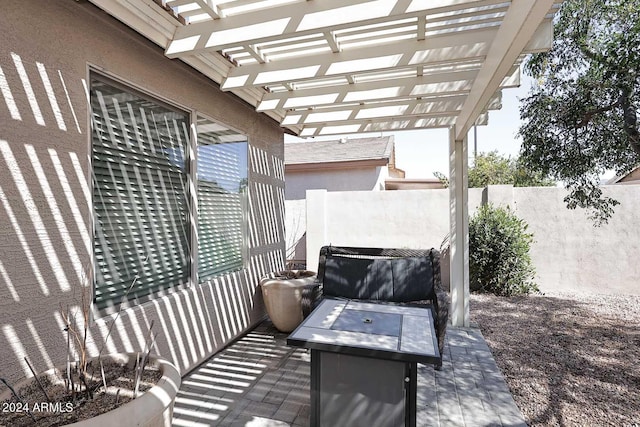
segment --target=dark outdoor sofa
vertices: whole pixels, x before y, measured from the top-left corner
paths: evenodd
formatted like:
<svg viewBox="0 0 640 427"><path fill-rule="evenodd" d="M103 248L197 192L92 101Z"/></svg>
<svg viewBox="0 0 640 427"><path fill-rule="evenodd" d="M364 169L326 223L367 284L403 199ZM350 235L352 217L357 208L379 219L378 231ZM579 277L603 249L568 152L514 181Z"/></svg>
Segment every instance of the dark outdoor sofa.
<svg viewBox="0 0 640 427"><path fill-rule="evenodd" d="M431 306L441 359L442 357L449 310L449 297L442 287L440 271L440 253L436 249L422 250L324 246L320 251L317 279L315 283L303 291L302 306L305 317L313 310L324 296L361 300L377 301L393 303L406 303L427 304ZM437 366L441 366L442 358Z"/></svg>

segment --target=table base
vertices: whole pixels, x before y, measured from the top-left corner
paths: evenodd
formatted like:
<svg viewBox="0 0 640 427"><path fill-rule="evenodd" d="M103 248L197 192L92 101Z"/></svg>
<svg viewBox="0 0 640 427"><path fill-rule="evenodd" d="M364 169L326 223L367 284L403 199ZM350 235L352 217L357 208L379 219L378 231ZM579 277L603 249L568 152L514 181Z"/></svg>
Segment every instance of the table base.
<svg viewBox="0 0 640 427"><path fill-rule="evenodd" d="M417 363L397 361L343 354L311 349L311 427L393 427L398 426L415 427L416 419Z"/></svg>

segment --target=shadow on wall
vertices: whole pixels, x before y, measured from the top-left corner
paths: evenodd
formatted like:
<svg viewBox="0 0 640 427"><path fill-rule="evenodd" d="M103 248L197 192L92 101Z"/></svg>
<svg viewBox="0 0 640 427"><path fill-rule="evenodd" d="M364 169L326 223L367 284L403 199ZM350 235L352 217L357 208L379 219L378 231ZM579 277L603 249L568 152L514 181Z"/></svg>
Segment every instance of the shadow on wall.
<svg viewBox="0 0 640 427"><path fill-rule="evenodd" d="M306 262L306 232L304 232L296 242L295 241L292 250L287 250L287 269L295 269L302 270L307 269Z"/></svg>
<svg viewBox="0 0 640 427"><path fill-rule="evenodd" d="M27 357L38 372L64 362L67 352L67 337L61 311L79 310L83 287L91 287L93 247L92 200L86 122L88 92L87 81L66 81L61 71L55 71L36 61L24 61L17 53L11 53L9 62L1 57L0 82L4 103L0 103L0 242L0 369L2 377L12 382L31 374L23 357ZM109 325L116 315L96 316L88 333L88 348L91 355L97 354L107 336L106 352L135 351L143 349L149 325L154 322L158 338L152 351L169 359L184 373L263 317L262 298L256 288L259 279L267 272L282 268L284 256L281 243L283 234L281 213L284 205L284 187L252 182L249 212L249 247L254 248L244 269L211 280L205 283L171 291L148 302L123 311L113 332L109 335ZM252 146L252 172L278 178L283 176L281 161ZM132 187L142 176L129 176ZM118 120L112 117L116 129Z"/></svg>
<svg viewBox="0 0 640 427"><path fill-rule="evenodd" d="M298 200L285 200L285 206L286 216L285 220L286 238L286 257L288 268L297 269L306 269L306 199L300 199ZM315 269L314 265L311 270Z"/></svg>

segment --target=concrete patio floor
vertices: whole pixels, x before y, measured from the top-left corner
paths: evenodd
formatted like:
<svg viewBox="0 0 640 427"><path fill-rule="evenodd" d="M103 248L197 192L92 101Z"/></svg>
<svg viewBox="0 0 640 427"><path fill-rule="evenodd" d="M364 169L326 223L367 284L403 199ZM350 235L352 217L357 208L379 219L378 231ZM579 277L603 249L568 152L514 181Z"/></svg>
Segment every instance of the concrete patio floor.
<svg viewBox="0 0 640 427"><path fill-rule="evenodd" d="M250 427L309 426L310 353L305 349L287 347L286 341L287 334L279 333L268 320L211 358L184 377L175 405L173 425L177 427L225 426ZM419 365L417 426L527 426L515 403L482 335L478 329L448 327L447 340L442 371L436 371L429 365Z"/></svg>

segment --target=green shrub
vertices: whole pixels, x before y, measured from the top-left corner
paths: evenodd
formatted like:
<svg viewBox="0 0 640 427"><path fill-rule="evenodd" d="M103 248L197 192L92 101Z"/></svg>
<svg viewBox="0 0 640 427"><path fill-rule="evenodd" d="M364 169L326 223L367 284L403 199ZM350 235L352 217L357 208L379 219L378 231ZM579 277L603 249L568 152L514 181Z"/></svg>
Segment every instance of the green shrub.
<svg viewBox="0 0 640 427"><path fill-rule="evenodd" d="M504 296L527 294L540 291L533 281L535 271L529 254L530 246L533 241L533 234L527 232L528 224L520 219L508 208L494 207L490 204L481 206L469 222L469 255L470 291L488 292Z"/></svg>

